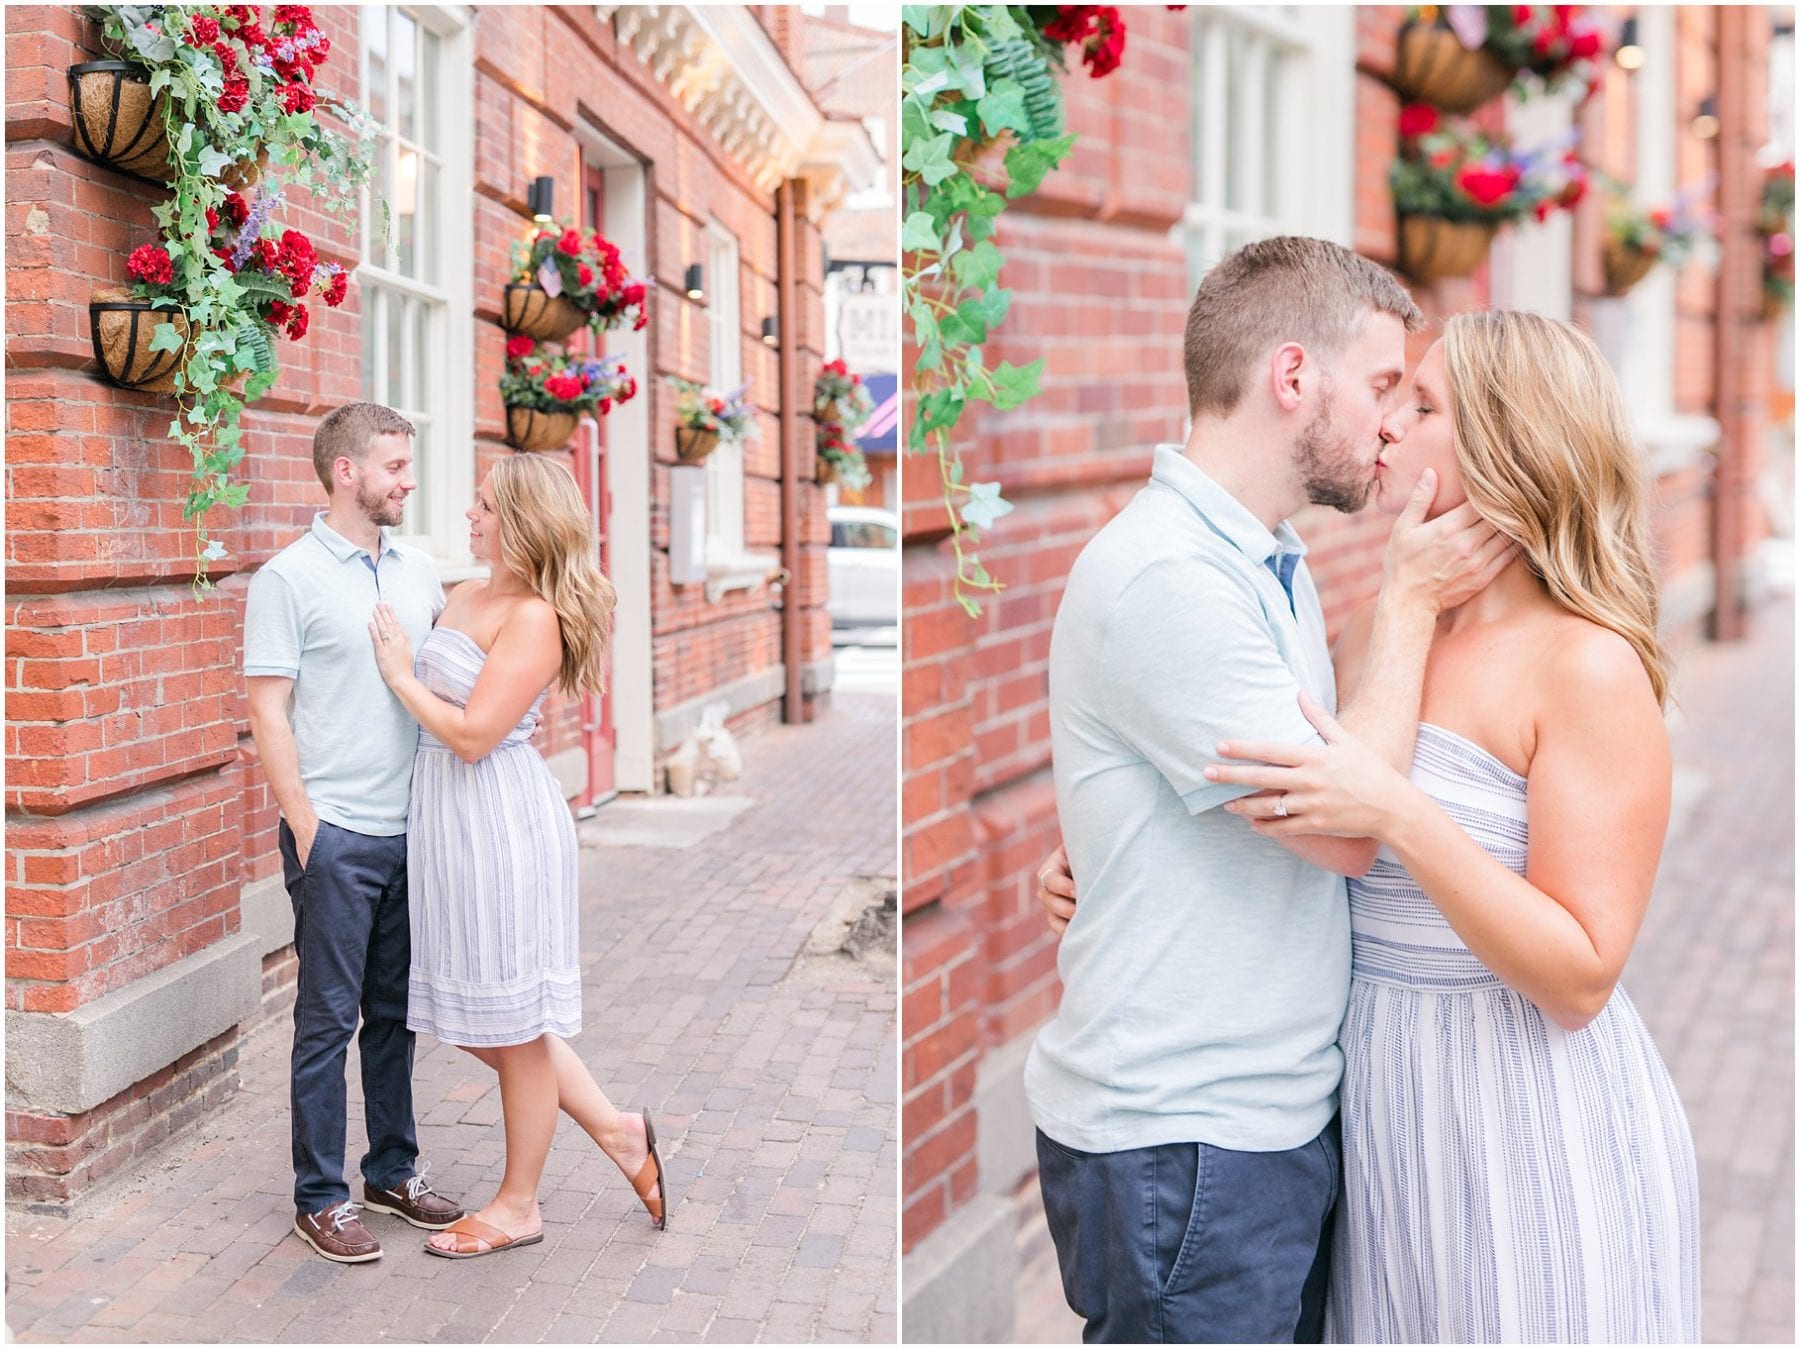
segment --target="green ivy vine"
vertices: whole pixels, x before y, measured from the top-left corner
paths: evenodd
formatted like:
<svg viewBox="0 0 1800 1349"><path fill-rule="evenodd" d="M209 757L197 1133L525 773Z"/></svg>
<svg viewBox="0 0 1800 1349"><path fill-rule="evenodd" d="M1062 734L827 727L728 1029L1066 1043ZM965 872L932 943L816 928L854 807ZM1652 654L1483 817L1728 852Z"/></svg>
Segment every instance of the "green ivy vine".
<svg viewBox="0 0 1800 1349"><path fill-rule="evenodd" d="M972 618L982 613L978 594L1002 589L976 556L981 532L1012 509L997 482L967 482L953 433L968 404L984 401L1000 411L1015 408L1038 393L1043 363L987 365L981 349L1008 313L1012 294L998 285L1005 256L991 238L1008 201L1035 191L1047 173L1066 157L1076 137L1063 131L1062 46L1041 31L1057 15L1057 7L989 6L903 6L902 131L902 297L919 354L914 370L909 452L936 455L956 564L954 596ZM1005 183L999 186L981 162L986 151L1004 140Z"/></svg>

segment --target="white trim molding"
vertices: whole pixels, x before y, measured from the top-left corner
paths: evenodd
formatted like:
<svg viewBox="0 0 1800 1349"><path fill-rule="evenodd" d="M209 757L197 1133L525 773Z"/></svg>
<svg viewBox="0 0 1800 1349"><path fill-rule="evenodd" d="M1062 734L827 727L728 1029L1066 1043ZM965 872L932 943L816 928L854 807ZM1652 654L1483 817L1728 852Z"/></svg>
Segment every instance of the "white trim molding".
<svg viewBox="0 0 1800 1349"><path fill-rule="evenodd" d="M682 105L701 122L729 155L746 165L759 189L772 192L783 179L804 176L820 211L849 193L875 185L881 161L865 129L852 120L831 118L822 113L747 6L653 5L596 5L596 18L613 24L616 33Z"/></svg>

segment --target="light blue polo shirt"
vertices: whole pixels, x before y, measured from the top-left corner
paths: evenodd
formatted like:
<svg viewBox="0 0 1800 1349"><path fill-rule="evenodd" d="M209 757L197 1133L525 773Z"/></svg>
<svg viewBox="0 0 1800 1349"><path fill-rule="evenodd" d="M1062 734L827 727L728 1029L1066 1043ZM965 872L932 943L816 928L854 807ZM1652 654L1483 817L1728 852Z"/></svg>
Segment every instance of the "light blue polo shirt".
<svg viewBox="0 0 1800 1349"><path fill-rule="evenodd" d="M326 525L323 513L316 515L310 531L262 567L250 581L246 603L244 665L246 676L278 676L294 679L290 710L303 784L318 817L339 827L375 837L405 834L419 725L386 685L376 663L368 627L378 600L392 605L416 655L446 601L431 558L421 551L395 543L386 527L380 530L380 554L376 558Z"/></svg>
<svg viewBox="0 0 1800 1349"><path fill-rule="evenodd" d="M1095 1153L1191 1141L1244 1151L1283 1151L1309 1142L1330 1121L1343 1065L1336 1040L1349 995L1350 939L1345 883L1215 807L1249 790L1205 781L1221 738L1319 742L1296 702L1300 687L1335 712L1335 692L1323 617L1298 538L1284 521L1274 533L1173 446L1159 446L1150 483L1084 547L1071 572L1054 625L1049 674L1053 758L1059 817L1080 900L1057 953L1063 1000L1035 1040L1024 1075L1035 1123L1057 1143ZM1276 571L1291 576L1292 601Z"/></svg>

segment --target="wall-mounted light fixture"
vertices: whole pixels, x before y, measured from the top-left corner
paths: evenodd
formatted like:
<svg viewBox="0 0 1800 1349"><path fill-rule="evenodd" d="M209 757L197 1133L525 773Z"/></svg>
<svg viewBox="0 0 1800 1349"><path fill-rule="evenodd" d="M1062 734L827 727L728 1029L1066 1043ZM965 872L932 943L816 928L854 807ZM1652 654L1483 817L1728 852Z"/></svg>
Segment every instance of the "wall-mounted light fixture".
<svg viewBox="0 0 1800 1349"><path fill-rule="evenodd" d="M534 179L528 190L528 208L535 222L542 224L552 223L553 217L553 200L554 180L553 176L541 176Z"/></svg>
<svg viewBox="0 0 1800 1349"><path fill-rule="evenodd" d="M1691 130L1697 139L1708 140L1718 137L1720 128L1716 95L1709 95L1701 101L1697 114L1691 123Z"/></svg>
<svg viewBox="0 0 1800 1349"><path fill-rule="evenodd" d="M1642 68L1646 61L1646 54L1639 44L1639 29L1637 16L1633 15L1624 20L1620 33L1618 46L1614 54L1615 63L1622 69L1631 72Z"/></svg>
<svg viewBox="0 0 1800 1349"><path fill-rule="evenodd" d="M685 270L684 277L684 287L687 297L694 300L704 300L703 269L700 263L689 264Z"/></svg>
<svg viewBox="0 0 1800 1349"><path fill-rule="evenodd" d="M765 316L761 322L761 339L764 344L771 347L777 346L779 341L779 329L778 318L771 316Z"/></svg>

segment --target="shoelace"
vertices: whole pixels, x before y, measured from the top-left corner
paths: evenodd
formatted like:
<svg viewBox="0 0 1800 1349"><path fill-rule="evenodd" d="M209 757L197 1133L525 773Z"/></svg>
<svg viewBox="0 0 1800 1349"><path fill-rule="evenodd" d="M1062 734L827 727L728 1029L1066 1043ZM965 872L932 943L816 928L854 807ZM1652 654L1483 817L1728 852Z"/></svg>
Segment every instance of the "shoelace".
<svg viewBox="0 0 1800 1349"><path fill-rule="evenodd" d="M425 1173L429 1170L431 1162L427 1161L416 1174L408 1178L405 1186L407 1199L412 1202L417 1202L421 1194L432 1192L432 1188L425 1178Z"/></svg>
<svg viewBox="0 0 1800 1349"><path fill-rule="evenodd" d="M362 1206L351 1199L346 1201L329 1211L329 1215L333 1221L333 1231L341 1231L345 1223L354 1219L356 1210Z"/></svg>

